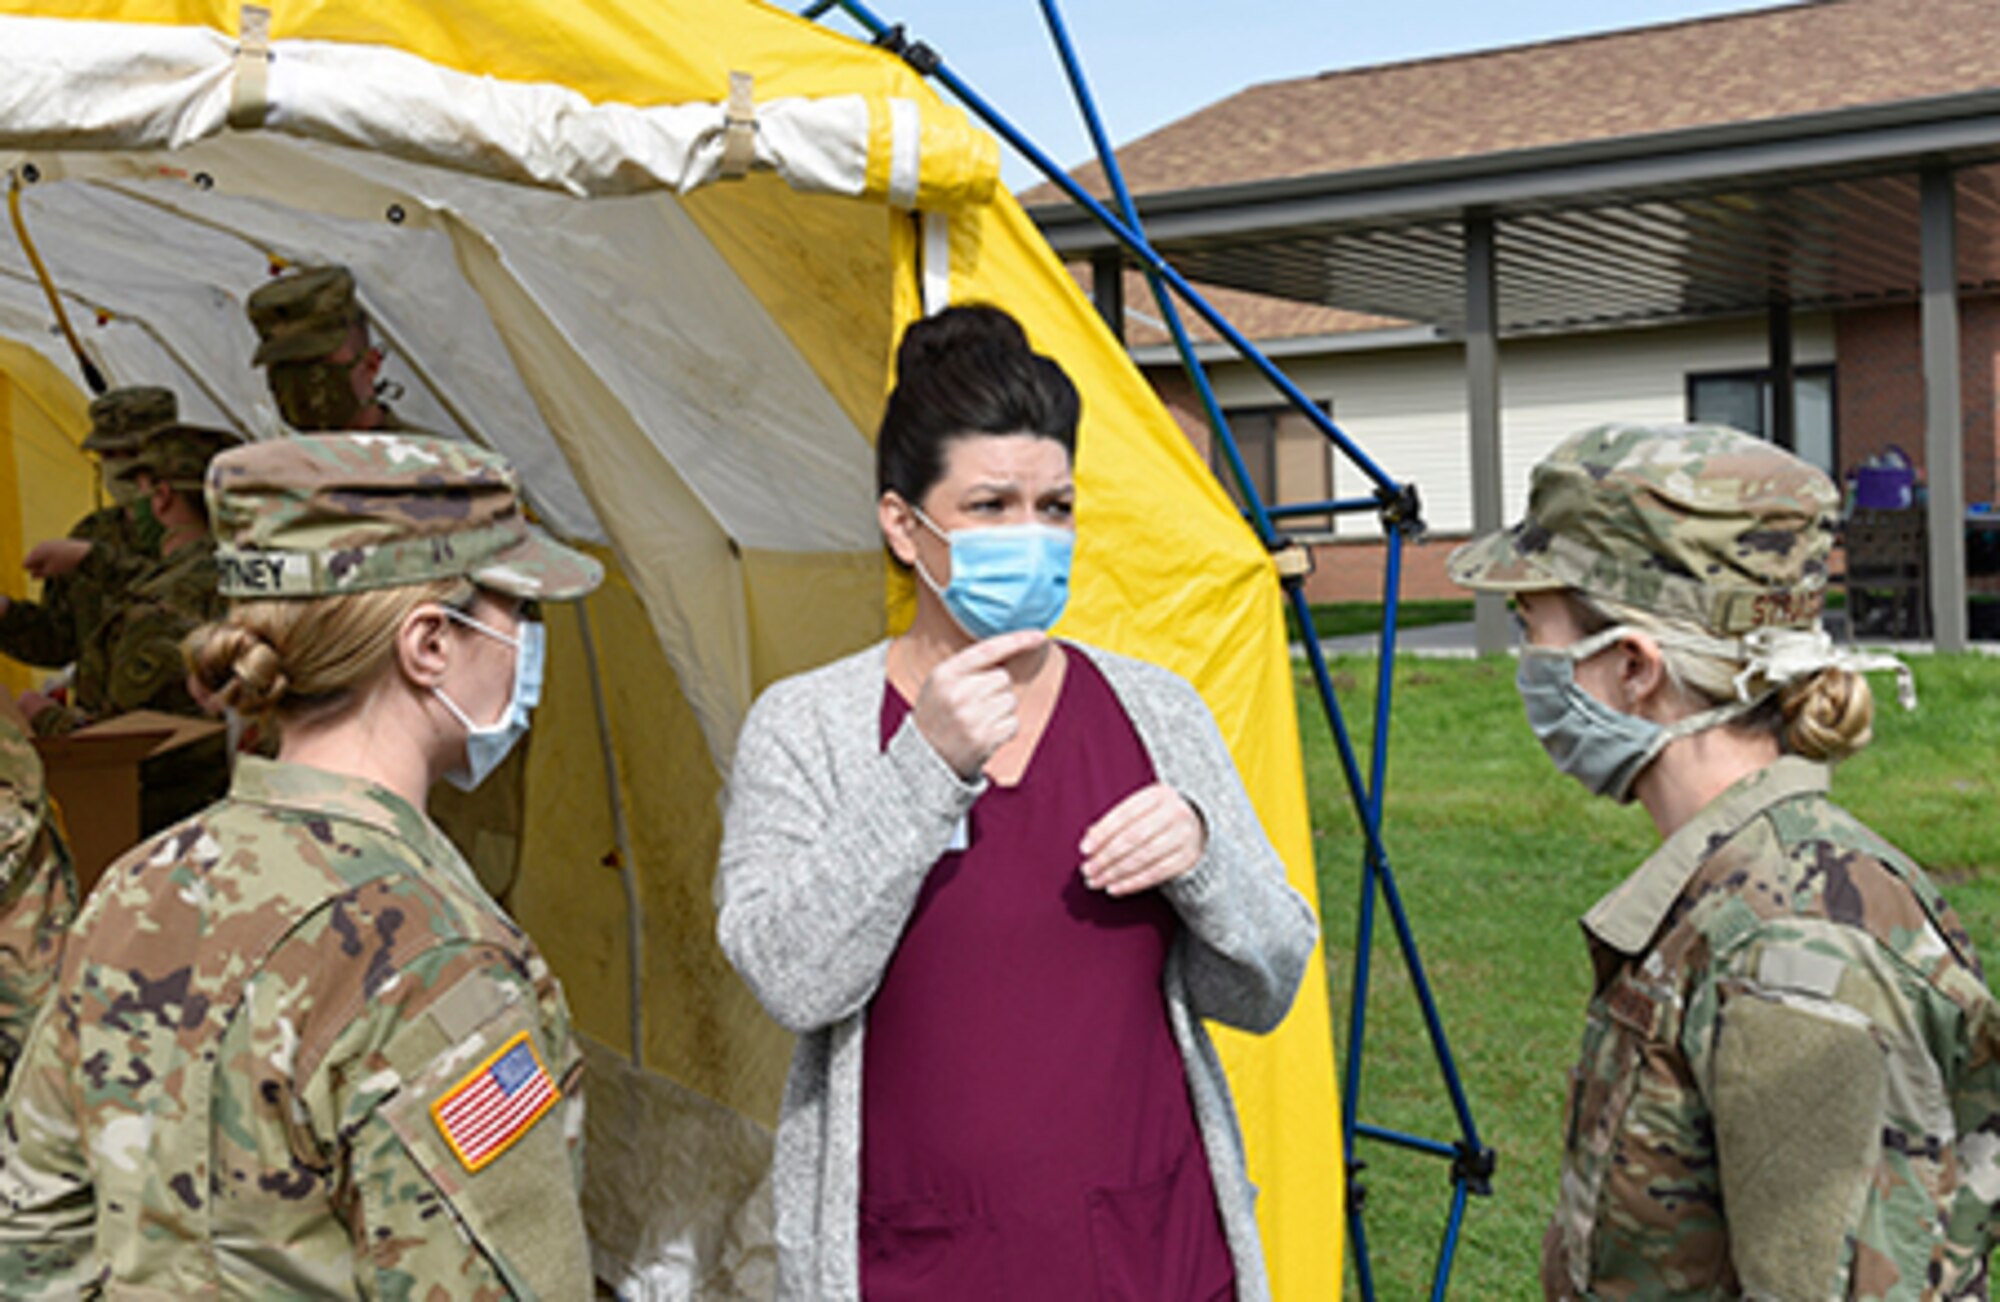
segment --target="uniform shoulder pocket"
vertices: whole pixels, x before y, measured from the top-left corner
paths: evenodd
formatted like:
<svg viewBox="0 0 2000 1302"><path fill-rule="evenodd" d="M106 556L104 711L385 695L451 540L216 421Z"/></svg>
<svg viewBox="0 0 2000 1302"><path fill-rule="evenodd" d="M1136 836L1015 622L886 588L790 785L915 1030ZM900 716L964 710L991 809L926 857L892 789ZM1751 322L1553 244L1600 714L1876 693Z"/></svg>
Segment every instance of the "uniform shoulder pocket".
<svg viewBox="0 0 2000 1302"><path fill-rule="evenodd" d="M587 1298L591 1287L586 1243L570 1156L571 1128L581 1122L575 1062L550 1060L551 1047L532 1022L532 1003L487 1001L477 994L455 999L449 995L411 1030L410 1044L391 1047L390 1057L423 1063L405 1074L405 1085L383 1107L383 1115L416 1166L451 1209L469 1237L517 1297L545 1299Z"/></svg>

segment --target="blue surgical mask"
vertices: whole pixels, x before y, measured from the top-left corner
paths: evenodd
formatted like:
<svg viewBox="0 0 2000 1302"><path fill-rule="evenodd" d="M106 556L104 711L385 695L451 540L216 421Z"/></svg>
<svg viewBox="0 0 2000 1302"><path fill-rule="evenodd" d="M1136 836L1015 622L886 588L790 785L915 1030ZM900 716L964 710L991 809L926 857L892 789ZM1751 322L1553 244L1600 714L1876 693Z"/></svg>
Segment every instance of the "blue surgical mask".
<svg viewBox="0 0 2000 1302"><path fill-rule="evenodd" d="M461 791L472 791L501 764L529 726L531 710L540 702L545 654L545 629L538 620L523 621L518 637L508 635L464 613L447 607L447 614L456 621L515 648L515 671L510 701L497 722L478 726L442 689L434 686L432 691L466 730L465 761L444 773L445 780Z"/></svg>
<svg viewBox="0 0 2000 1302"><path fill-rule="evenodd" d="M1611 709L1575 681L1575 667L1636 630L1615 625L1565 648L1522 647L1516 682L1532 730L1558 769L1576 779L1592 793L1629 804L1635 779L1672 740L1721 724L1748 711L1756 702L1731 703L1666 725Z"/></svg>
<svg viewBox="0 0 2000 1302"><path fill-rule="evenodd" d="M1071 530L1036 524L942 530L921 509L911 506L916 518L950 545L951 575L949 583L940 587L918 560L915 569L963 630L977 641L1028 628L1047 630L1060 618L1066 604L1074 538Z"/></svg>

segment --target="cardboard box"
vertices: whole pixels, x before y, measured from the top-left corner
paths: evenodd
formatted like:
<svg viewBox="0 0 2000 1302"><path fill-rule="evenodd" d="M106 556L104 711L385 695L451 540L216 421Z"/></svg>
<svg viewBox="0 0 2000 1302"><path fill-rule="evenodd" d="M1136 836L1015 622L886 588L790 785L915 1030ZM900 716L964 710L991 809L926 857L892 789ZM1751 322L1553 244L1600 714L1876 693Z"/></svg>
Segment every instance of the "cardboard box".
<svg viewBox="0 0 2000 1302"><path fill-rule="evenodd" d="M47 787L56 802L82 890L87 893L103 869L138 841L140 832L140 765L148 759L223 731L221 722L150 711L137 711L97 723L60 738L37 738L34 743L45 768Z"/></svg>

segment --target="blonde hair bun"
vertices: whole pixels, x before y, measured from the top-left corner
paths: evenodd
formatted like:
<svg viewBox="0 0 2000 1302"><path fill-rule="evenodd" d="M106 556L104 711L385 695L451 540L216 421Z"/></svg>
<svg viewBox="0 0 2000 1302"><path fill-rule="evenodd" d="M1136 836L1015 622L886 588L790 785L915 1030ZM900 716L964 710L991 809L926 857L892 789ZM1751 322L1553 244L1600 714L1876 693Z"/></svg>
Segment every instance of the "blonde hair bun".
<svg viewBox="0 0 2000 1302"><path fill-rule="evenodd" d="M1787 685L1779 693L1785 743L1790 750L1809 759L1825 762L1839 762L1860 751L1871 740L1874 703L1868 681L1860 674L1843 668L1828 668Z"/></svg>
<svg viewBox="0 0 2000 1302"><path fill-rule="evenodd" d="M279 652L258 629L235 623L212 623L196 629L188 638L186 650L189 667L198 682L224 705L246 715L261 715L276 709L290 685Z"/></svg>

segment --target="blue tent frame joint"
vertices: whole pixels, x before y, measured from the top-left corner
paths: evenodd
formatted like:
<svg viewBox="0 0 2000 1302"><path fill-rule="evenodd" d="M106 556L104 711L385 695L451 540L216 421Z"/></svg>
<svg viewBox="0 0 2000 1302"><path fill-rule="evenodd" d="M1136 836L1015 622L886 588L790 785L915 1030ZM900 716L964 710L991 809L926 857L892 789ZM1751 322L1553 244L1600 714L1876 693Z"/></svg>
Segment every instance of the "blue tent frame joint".
<svg viewBox="0 0 2000 1302"><path fill-rule="evenodd" d="M1055 0L1040 0L1041 9L1120 213L1111 212L952 71L935 49L875 15L862 0L814 0L800 15L815 20L837 8L863 27L874 43L904 59L918 74L938 81L1112 235L1143 272L1244 504L1244 516L1263 545L1275 555L1301 544L1276 526L1281 519L1373 511L1385 530L1384 605L1369 773L1365 779L1311 617L1303 583L1311 567L1286 566L1280 582L1295 619L1365 841L1342 1100L1342 1130L1351 1256L1364 1299L1374 1299L1374 1288L1362 1213L1367 1201L1357 1146L1365 1138L1439 1157L1451 1163L1452 1204L1433 1276L1432 1298L1444 1298L1469 1196L1491 1196L1496 1154L1482 1143L1381 837L1403 545L1425 530L1417 487L1391 478L1265 355L1153 249L1121 171ZM1374 484L1369 497L1270 507L1263 502L1183 321L1178 304L1183 302ZM1460 1134L1452 1144L1364 1124L1358 1114L1377 898L1393 925Z"/></svg>

